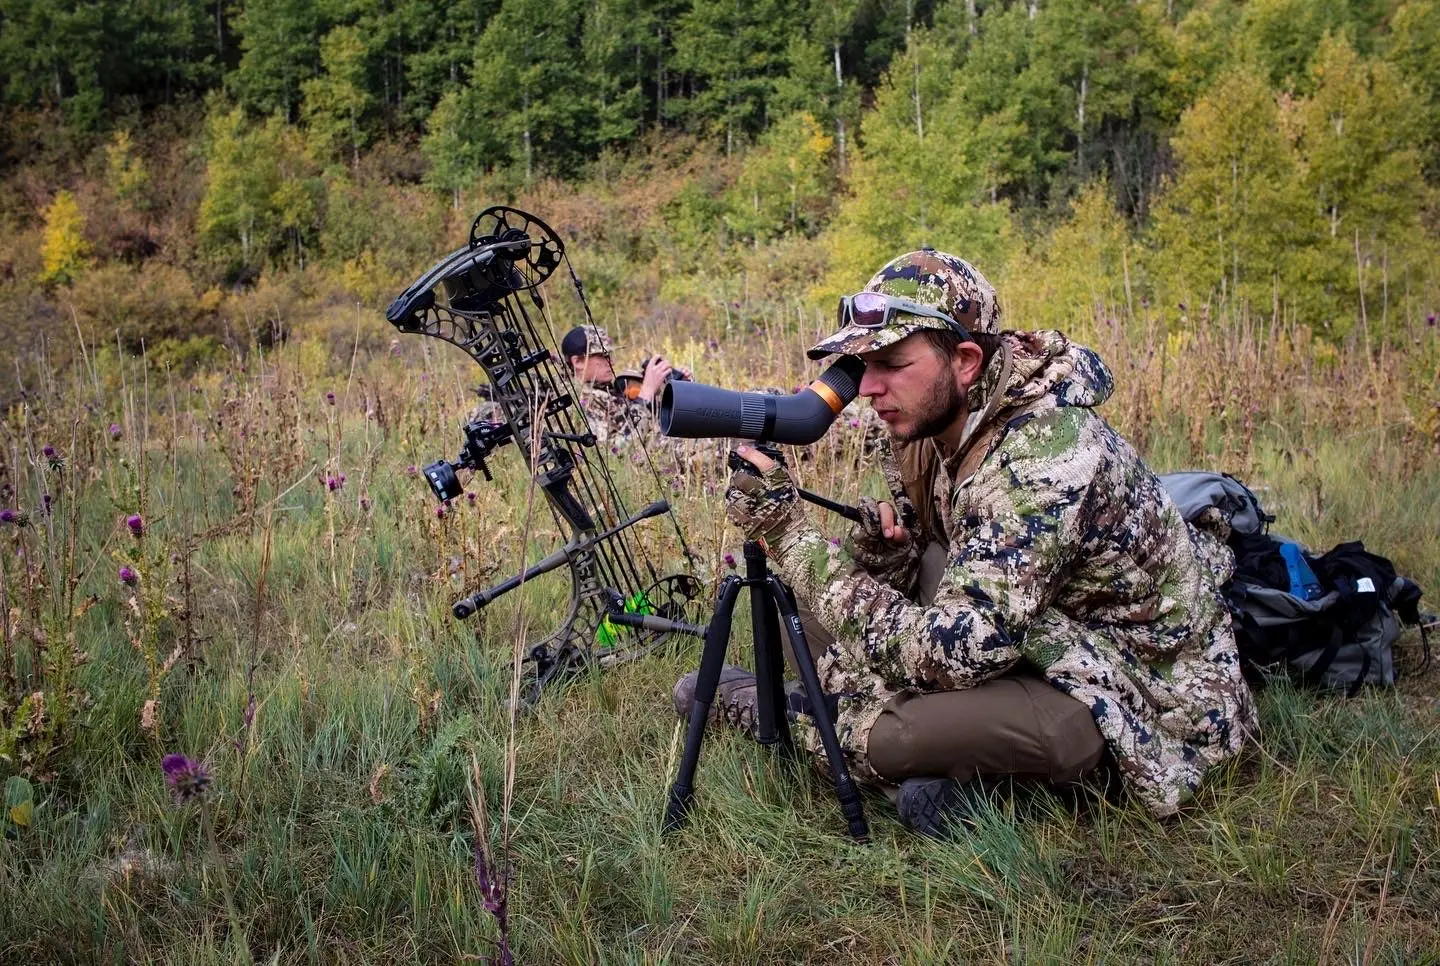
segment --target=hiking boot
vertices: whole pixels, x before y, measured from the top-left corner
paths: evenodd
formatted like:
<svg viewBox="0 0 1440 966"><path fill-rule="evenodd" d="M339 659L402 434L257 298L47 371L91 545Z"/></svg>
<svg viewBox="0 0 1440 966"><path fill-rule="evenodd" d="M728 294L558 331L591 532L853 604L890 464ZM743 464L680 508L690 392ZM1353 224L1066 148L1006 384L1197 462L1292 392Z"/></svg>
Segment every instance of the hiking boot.
<svg viewBox="0 0 1440 966"><path fill-rule="evenodd" d="M720 720L754 738L758 725L758 692L755 674L738 666L726 665L722 669L716 694L709 710L708 721L712 724ZM686 719L690 717L695 701L695 692L699 671L684 675L675 685L672 694L677 714Z"/></svg>
<svg viewBox="0 0 1440 966"><path fill-rule="evenodd" d="M902 822L913 831L934 838L943 838L962 825L973 827L977 803L977 791L982 798L985 792L974 782L962 783L953 779L937 777L915 777L903 781L900 786L896 806Z"/></svg>

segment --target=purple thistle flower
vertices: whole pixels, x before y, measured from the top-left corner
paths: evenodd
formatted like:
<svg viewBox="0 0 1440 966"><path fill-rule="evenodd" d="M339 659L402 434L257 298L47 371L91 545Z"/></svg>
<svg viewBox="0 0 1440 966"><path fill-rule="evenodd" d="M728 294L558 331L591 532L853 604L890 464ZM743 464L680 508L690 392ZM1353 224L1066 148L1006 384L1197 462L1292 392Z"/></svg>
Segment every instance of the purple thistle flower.
<svg viewBox="0 0 1440 966"><path fill-rule="evenodd" d="M324 398L327 404L331 406L335 406L335 394L331 391L327 391Z"/></svg>
<svg viewBox="0 0 1440 966"><path fill-rule="evenodd" d="M338 488L339 484L338 480L334 476L330 476L325 479L325 484L328 490L332 492Z"/></svg>
<svg viewBox="0 0 1440 966"><path fill-rule="evenodd" d="M417 467L412 464L408 466L407 465L406 474L413 477L417 472Z"/></svg>
<svg viewBox="0 0 1440 966"><path fill-rule="evenodd" d="M7 508L0 511L0 523L9 524L19 523L22 519L21 514L16 510Z"/></svg>
<svg viewBox="0 0 1440 966"><path fill-rule="evenodd" d="M476 499L474 492L466 492L466 496L467 502L473 505Z"/></svg>
<svg viewBox="0 0 1440 966"><path fill-rule="evenodd" d="M51 494L47 493L42 493L42 508L45 515L49 516L51 512L53 501Z"/></svg>
<svg viewBox="0 0 1440 966"><path fill-rule="evenodd" d="M117 441L121 439L122 435L122 430L118 423L112 423L107 430L112 441Z"/></svg>
<svg viewBox="0 0 1440 966"><path fill-rule="evenodd" d="M138 573L127 565L119 568L118 576L123 585L134 587L138 582Z"/></svg>
<svg viewBox="0 0 1440 966"><path fill-rule="evenodd" d="M367 496L361 496L359 502L359 506L362 512L368 512L372 503Z"/></svg>
<svg viewBox="0 0 1440 966"><path fill-rule="evenodd" d="M131 534L138 539L144 535L145 527L142 517L138 514L131 514L126 519L125 523Z"/></svg>
<svg viewBox="0 0 1440 966"><path fill-rule="evenodd" d="M339 485L342 486L346 483L346 476L343 472L338 475L337 480Z"/></svg>
<svg viewBox="0 0 1440 966"><path fill-rule="evenodd" d="M48 459L54 459L56 456L56 451L52 445L48 444L42 447L42 454Z"/></svg>
<svg viewBox="0 0 1440 966"><path fill-rule="evenodd" d="M729 569L735 569L737 566L737 562L733 554L726 552L723 557L724 562Z"/></svg>
<svg viewBox="0 0 1440 966"><path fill-rule="evenodd" d="M829 539L830 546L839 547L841 543L840 539L833 537Z"/></svg>
<svg viewBox="0 0 1440 966"><path fill-rule="evenodd" d="M1435 313L1431 313L1427 315L1427 325L1430 327L1435 327L1437 323L1437 317Z"/></svg>
<svg viewBox="0 0 1440 966"><path fill-rule="evenodd" d="M162 769L165 781L171 790L175 804L182 805L203 796L211 782L211 777L207 769L200 763L191 760L180 754L165 755L162 761Z"/></svg>
<svg viewBox="0 0 1440 966"><path fill-rule="evenodd" d="M437 519L443 519L446 515L446 506L442 504L435 507L435 511L434 512Z"/></svg>

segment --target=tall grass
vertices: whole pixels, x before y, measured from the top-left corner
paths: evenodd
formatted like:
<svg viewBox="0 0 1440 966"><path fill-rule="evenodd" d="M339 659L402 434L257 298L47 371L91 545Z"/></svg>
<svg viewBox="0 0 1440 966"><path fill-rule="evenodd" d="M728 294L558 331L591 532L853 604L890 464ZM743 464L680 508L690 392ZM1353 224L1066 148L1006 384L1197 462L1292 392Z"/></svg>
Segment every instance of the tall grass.
<svg viewBox="0 0 1440 966"><path fill-rule="evenodd" d="M460 355L405 342L389 350L381 322L356 316L357 350L342 357L302 337L189 378L169 377L133 359L93 358L39 389L3 421L3 499L25 517L0 529L6 593L0 775L25 775L35 806L27 825L6 819L0 846L0 962L233 962L243 949L258 962L467 962L496 955L497 925L474 874L475 827L485 825L493 860L509 852L508 939L520 963L1432 961L1440 948L1435 673L1347 702L1276 686L1261 695L1266 738L1248 759L1217 776L1186 816L1158 824L1136 808L1024 794L997 803L957 842L922 841L900 828L882 797L868 798L874 843L853 846L825 784L726 734L707 742L696 809L683 832L661 835L661 811L680 745L668 689L699 657L690 642L550 691L534 712L512 720L511 665L517 639L538 636L569 593L561 574L539 578L463 625L448 615L451 601L549 552L561 538L541 513L527 525L528 476L513 453L500 452L494 485L476 479L442 518L412 467L456 450L478 372ZM1357 536L1428 588L1440 587L1440 446L1434 329L1418 329L1404 351L1317 347L1302 330L1227 323L1176 336L1152 321L1097 313L1073 326L1116 370L1118 394L1104 409L1162 471L1202 465L1240 473L1279 514L1277 528L1319 548ZM744 297L708 305L687 328L636 327L632 351L661 350L715 384L793 386L814 374L801 352L825 323L790 304ZM634 503L668 490L710 592L740 540L723 522L717 466L705 461L675 480L627 464L619 476ZM813 452L791 460L809 487L843 497L877 485L856 436L841 425ZM195 814L170 803L158 764L168 751L203 760L216 776L209 807L221 858L200 847ZM680 566L679 541L657 520L643 538L661 565ZM134 587L119 581L120 565L139 571Z"/></svg>

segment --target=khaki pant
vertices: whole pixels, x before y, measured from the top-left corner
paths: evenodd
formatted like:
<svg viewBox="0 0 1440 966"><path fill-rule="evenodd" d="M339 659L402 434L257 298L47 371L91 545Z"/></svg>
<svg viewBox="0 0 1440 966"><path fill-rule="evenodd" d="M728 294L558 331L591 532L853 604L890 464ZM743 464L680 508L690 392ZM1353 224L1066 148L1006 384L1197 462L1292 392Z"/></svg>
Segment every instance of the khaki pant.
<svg viewBox="0 0 1440 966"><path fill-rule="evenodd" d="M1098 767L1106 746L1087 708L1031 672L1015 671L964 690L927 693L903 693L893 698L870 731L865 754L877 775L896 783L910 777L941 776L967 781L979 775L1038 779L1055 784L1071 784ZM931 603L945 566L945 552L933 543L922 558L917 596L923 606ZM802 602L798 608L812 655L821 656L833 643L833 637L815 620L812 612ZM787 642L787 661L797 676Z"/></svg>

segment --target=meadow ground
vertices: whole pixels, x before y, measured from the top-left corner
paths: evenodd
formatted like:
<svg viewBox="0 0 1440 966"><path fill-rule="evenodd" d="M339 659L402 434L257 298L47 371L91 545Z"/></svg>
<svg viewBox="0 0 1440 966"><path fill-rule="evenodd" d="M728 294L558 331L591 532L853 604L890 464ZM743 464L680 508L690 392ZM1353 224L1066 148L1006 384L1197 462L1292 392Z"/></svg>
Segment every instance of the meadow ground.
<svg viewBox="0 0 1440 966"><path fill-rule="evenodd" d="M373 313L356 313L352 354L303 337L184 379L104 354L32 389L3 422L4 502L24 515L3 525L2 777L11 776L0 848L0 962L376 963L481 961L494 954L498 923L477 880L473 844L480 807L497 867L508 852L508 937L518 963L991 962L1435 962L1440 945L1440 723L1435 670L1350 701L1275 686L1262 693L1264 740L1178 820L1157 824L1136 808L1028 797L1000 804L955 842L923 841L899 826L882 797L867 797L874 841L853 846L824 783L727 734L707 743L698 806L684 831L662 836L660 815L680 744L668 689L699 655L692 641L553 690L512 730L507 704L514 644L550 628L570 589L563 574L541 578L464 625L448 614L461 590L495 581L556 546L549 517L526 521L526 478L512 451L498 454L496 483L476 479L443 518L413 468L456 451L479 372L457 351L389 339ZM1218 467L1250 481L1280 518L1276 529L1321 549L1357 537L1440 596L1440 420L1436 330L1420 326L1396 350L1316 347L1303 331L1229 327L1224 335L1179 336L1099 316L1074 327L1112 363L1120 390L1105 411L1160 470ZM716 385L797 384L812 323L760 306L746 324L709 331L655 330L657 346ZM709 595L740 540L725 524L713 475L661 481L630 469L620 474L636 506L660 488L672 498ZM807 486L839 497L876 484L851 442L799 466ZM215 777L203 803L173 804L159 764L171 752L201 761ZM644 543L663 567L680 559L671 531L648 523ZM744 658L746 618L737 613L736 652ZM1411 631L1400 660L1416 659Z"/></svg>

